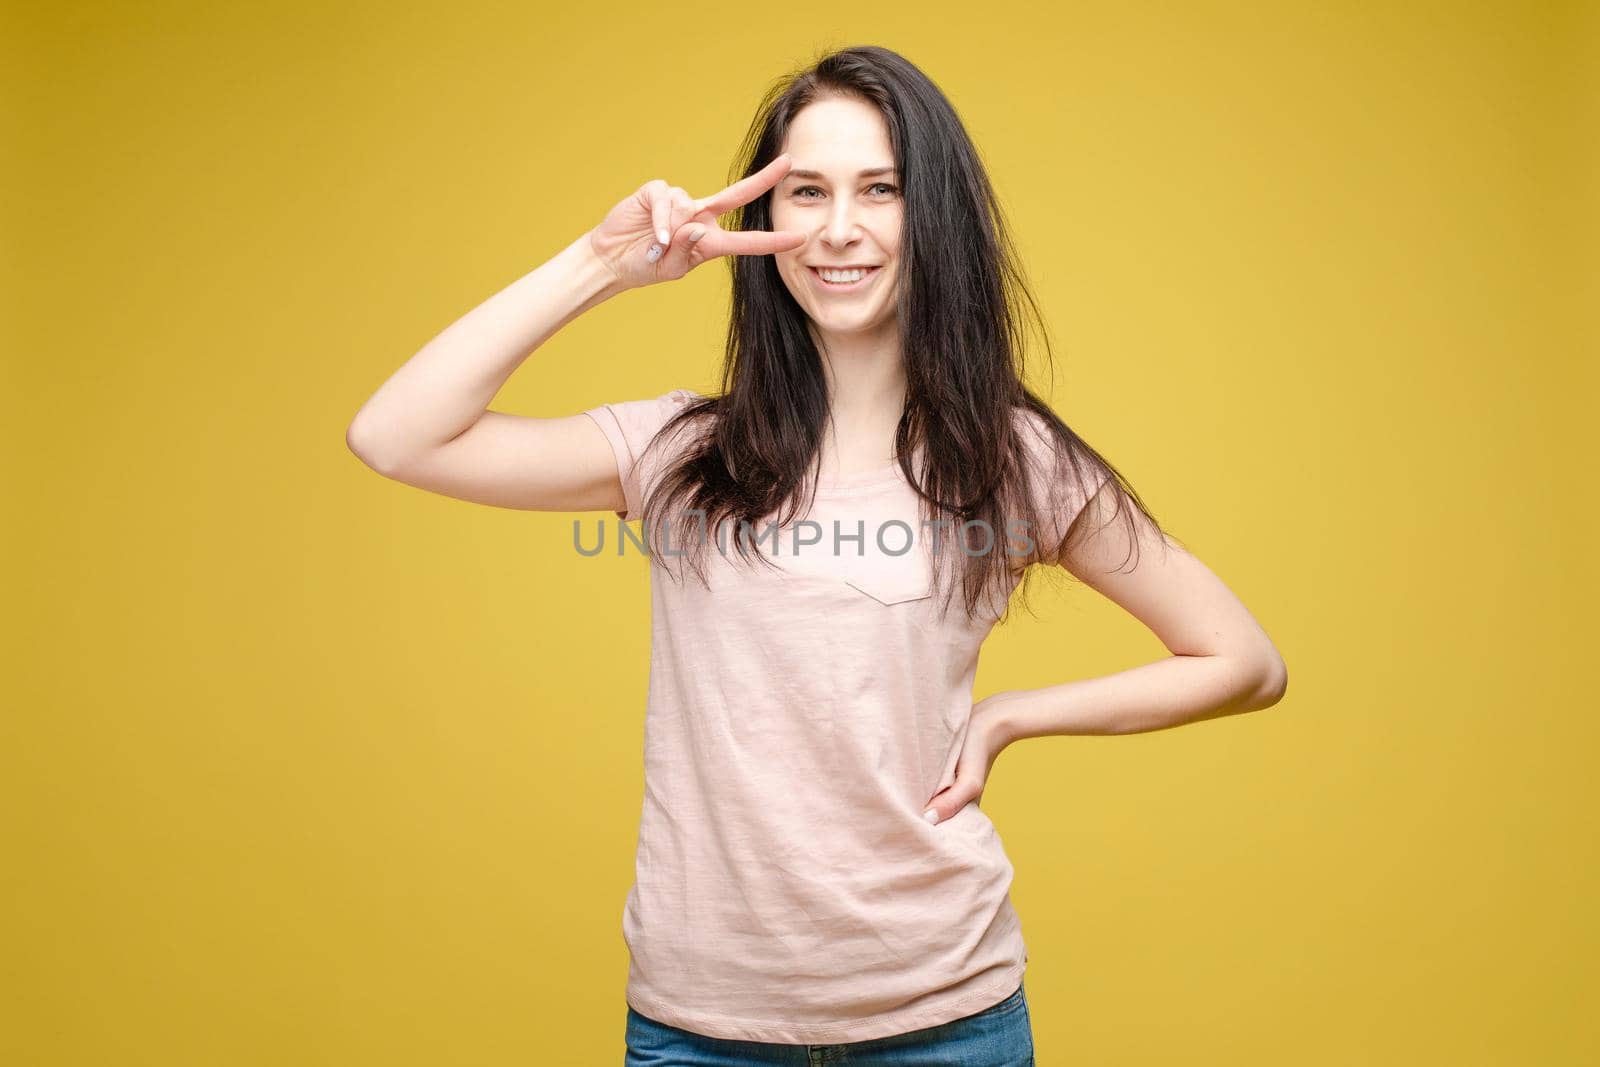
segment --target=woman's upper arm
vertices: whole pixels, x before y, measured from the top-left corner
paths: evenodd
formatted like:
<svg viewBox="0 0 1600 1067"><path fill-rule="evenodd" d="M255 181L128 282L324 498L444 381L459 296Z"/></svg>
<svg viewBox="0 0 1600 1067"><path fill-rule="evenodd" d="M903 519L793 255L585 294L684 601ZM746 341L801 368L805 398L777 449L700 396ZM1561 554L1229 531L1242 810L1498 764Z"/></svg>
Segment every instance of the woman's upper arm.
<svg viewBox="0 0 1600 1067"><path fill-rule="evenodd" d="M1276 688L1286 683L1286 669L1275 645L1242 602L1210 568L1174 540L1160 533L1143 515L1123 502L1124 515L1118 513L1114 488L1103 486L1085 505L1078 520L1085 528L1069 545L1060 563L1075 576L1130 613L1152 631L1168 650L1177 655L1218 655L1234 657L1251 671L1264 673ZM1131 538L1130 525L1138 531L1137 546Z"/></svg>
<svg viewBox="0 0 1600 1067"><path fill-rule="evenodd" d="M640 461L656 434L695 394L678 388L656 397L601 404L572 415L556 417L523 416L487 410L472 426L448 442L409 461L380 472L397 481L454 498L509 508L549 511L611 511L627 519L636 518L650 473Z"/></svg>
<svg viewBox="0 0 1600 1067"><path fill-rule="evenodd" d="M523 510L563 511L618 510L625 502L618 466L606 435L587 412L555 417L525 416L487 410L466 430L449 441L400 465L379 471L388 478L425 490L467 501Z"/></svg>

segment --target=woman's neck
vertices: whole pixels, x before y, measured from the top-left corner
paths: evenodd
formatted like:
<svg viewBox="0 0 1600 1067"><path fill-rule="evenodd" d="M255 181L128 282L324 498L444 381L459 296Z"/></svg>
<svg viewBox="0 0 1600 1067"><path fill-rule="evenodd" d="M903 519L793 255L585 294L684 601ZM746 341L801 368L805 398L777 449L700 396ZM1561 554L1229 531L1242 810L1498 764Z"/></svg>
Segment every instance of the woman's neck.
<svg viewBox="0 0 1600 1067"><path fill-rule="evenodd" d="M893 461L895 433L905 404L906 380L904 365L898 346L871 346L859 344L821 353L830 399L831 424L824 433L822 470L837 476L876 470Z"/></svg>

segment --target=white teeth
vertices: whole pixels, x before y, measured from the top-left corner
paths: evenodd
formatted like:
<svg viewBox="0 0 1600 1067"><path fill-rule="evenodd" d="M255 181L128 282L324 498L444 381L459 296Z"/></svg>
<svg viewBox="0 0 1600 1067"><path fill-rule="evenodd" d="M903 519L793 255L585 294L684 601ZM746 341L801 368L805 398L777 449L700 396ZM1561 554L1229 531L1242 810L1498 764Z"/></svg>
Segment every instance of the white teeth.
<svg viewBox="0 0 1600 1067"><path fill-rule="evenodd" d="M861 279L867 272L866 270L859 269L847 271L840 271L818 270L819 275L826 281L838 283L850 283Z"/></svg>

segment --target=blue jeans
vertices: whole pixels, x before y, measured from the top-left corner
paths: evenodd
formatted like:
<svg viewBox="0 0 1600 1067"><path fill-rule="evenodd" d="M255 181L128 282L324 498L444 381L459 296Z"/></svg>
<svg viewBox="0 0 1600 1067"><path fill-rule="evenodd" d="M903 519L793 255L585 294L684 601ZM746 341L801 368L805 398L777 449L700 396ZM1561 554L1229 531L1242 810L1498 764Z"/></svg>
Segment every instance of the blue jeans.
<svg viewBox="0 0 1600 1067"><path fill-rule="evenodd" d="M756 1064L777 1067L812 1067L837 1064L852 1067L1034 1067L1034 1051L1030 1017L1023 984L1014 993L990 1008L946 1023L892 1036L842 1044L786 1044L724 1039L701 1035L653 1020L628 1007L625 1067L749 1067Z"/></svg>

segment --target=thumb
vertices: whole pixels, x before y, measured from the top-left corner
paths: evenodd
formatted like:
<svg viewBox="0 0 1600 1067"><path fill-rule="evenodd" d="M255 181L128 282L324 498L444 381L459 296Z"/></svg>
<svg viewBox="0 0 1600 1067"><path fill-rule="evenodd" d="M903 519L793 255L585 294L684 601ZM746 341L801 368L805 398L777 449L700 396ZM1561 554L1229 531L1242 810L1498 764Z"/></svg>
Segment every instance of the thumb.
<svg viewBox="0 0 1600 1067"><path fill-rule="evenodd" d="M929 803L923 813L924 819L935 825L950 817L969 801L955 785L938 793Z"/></svg>

